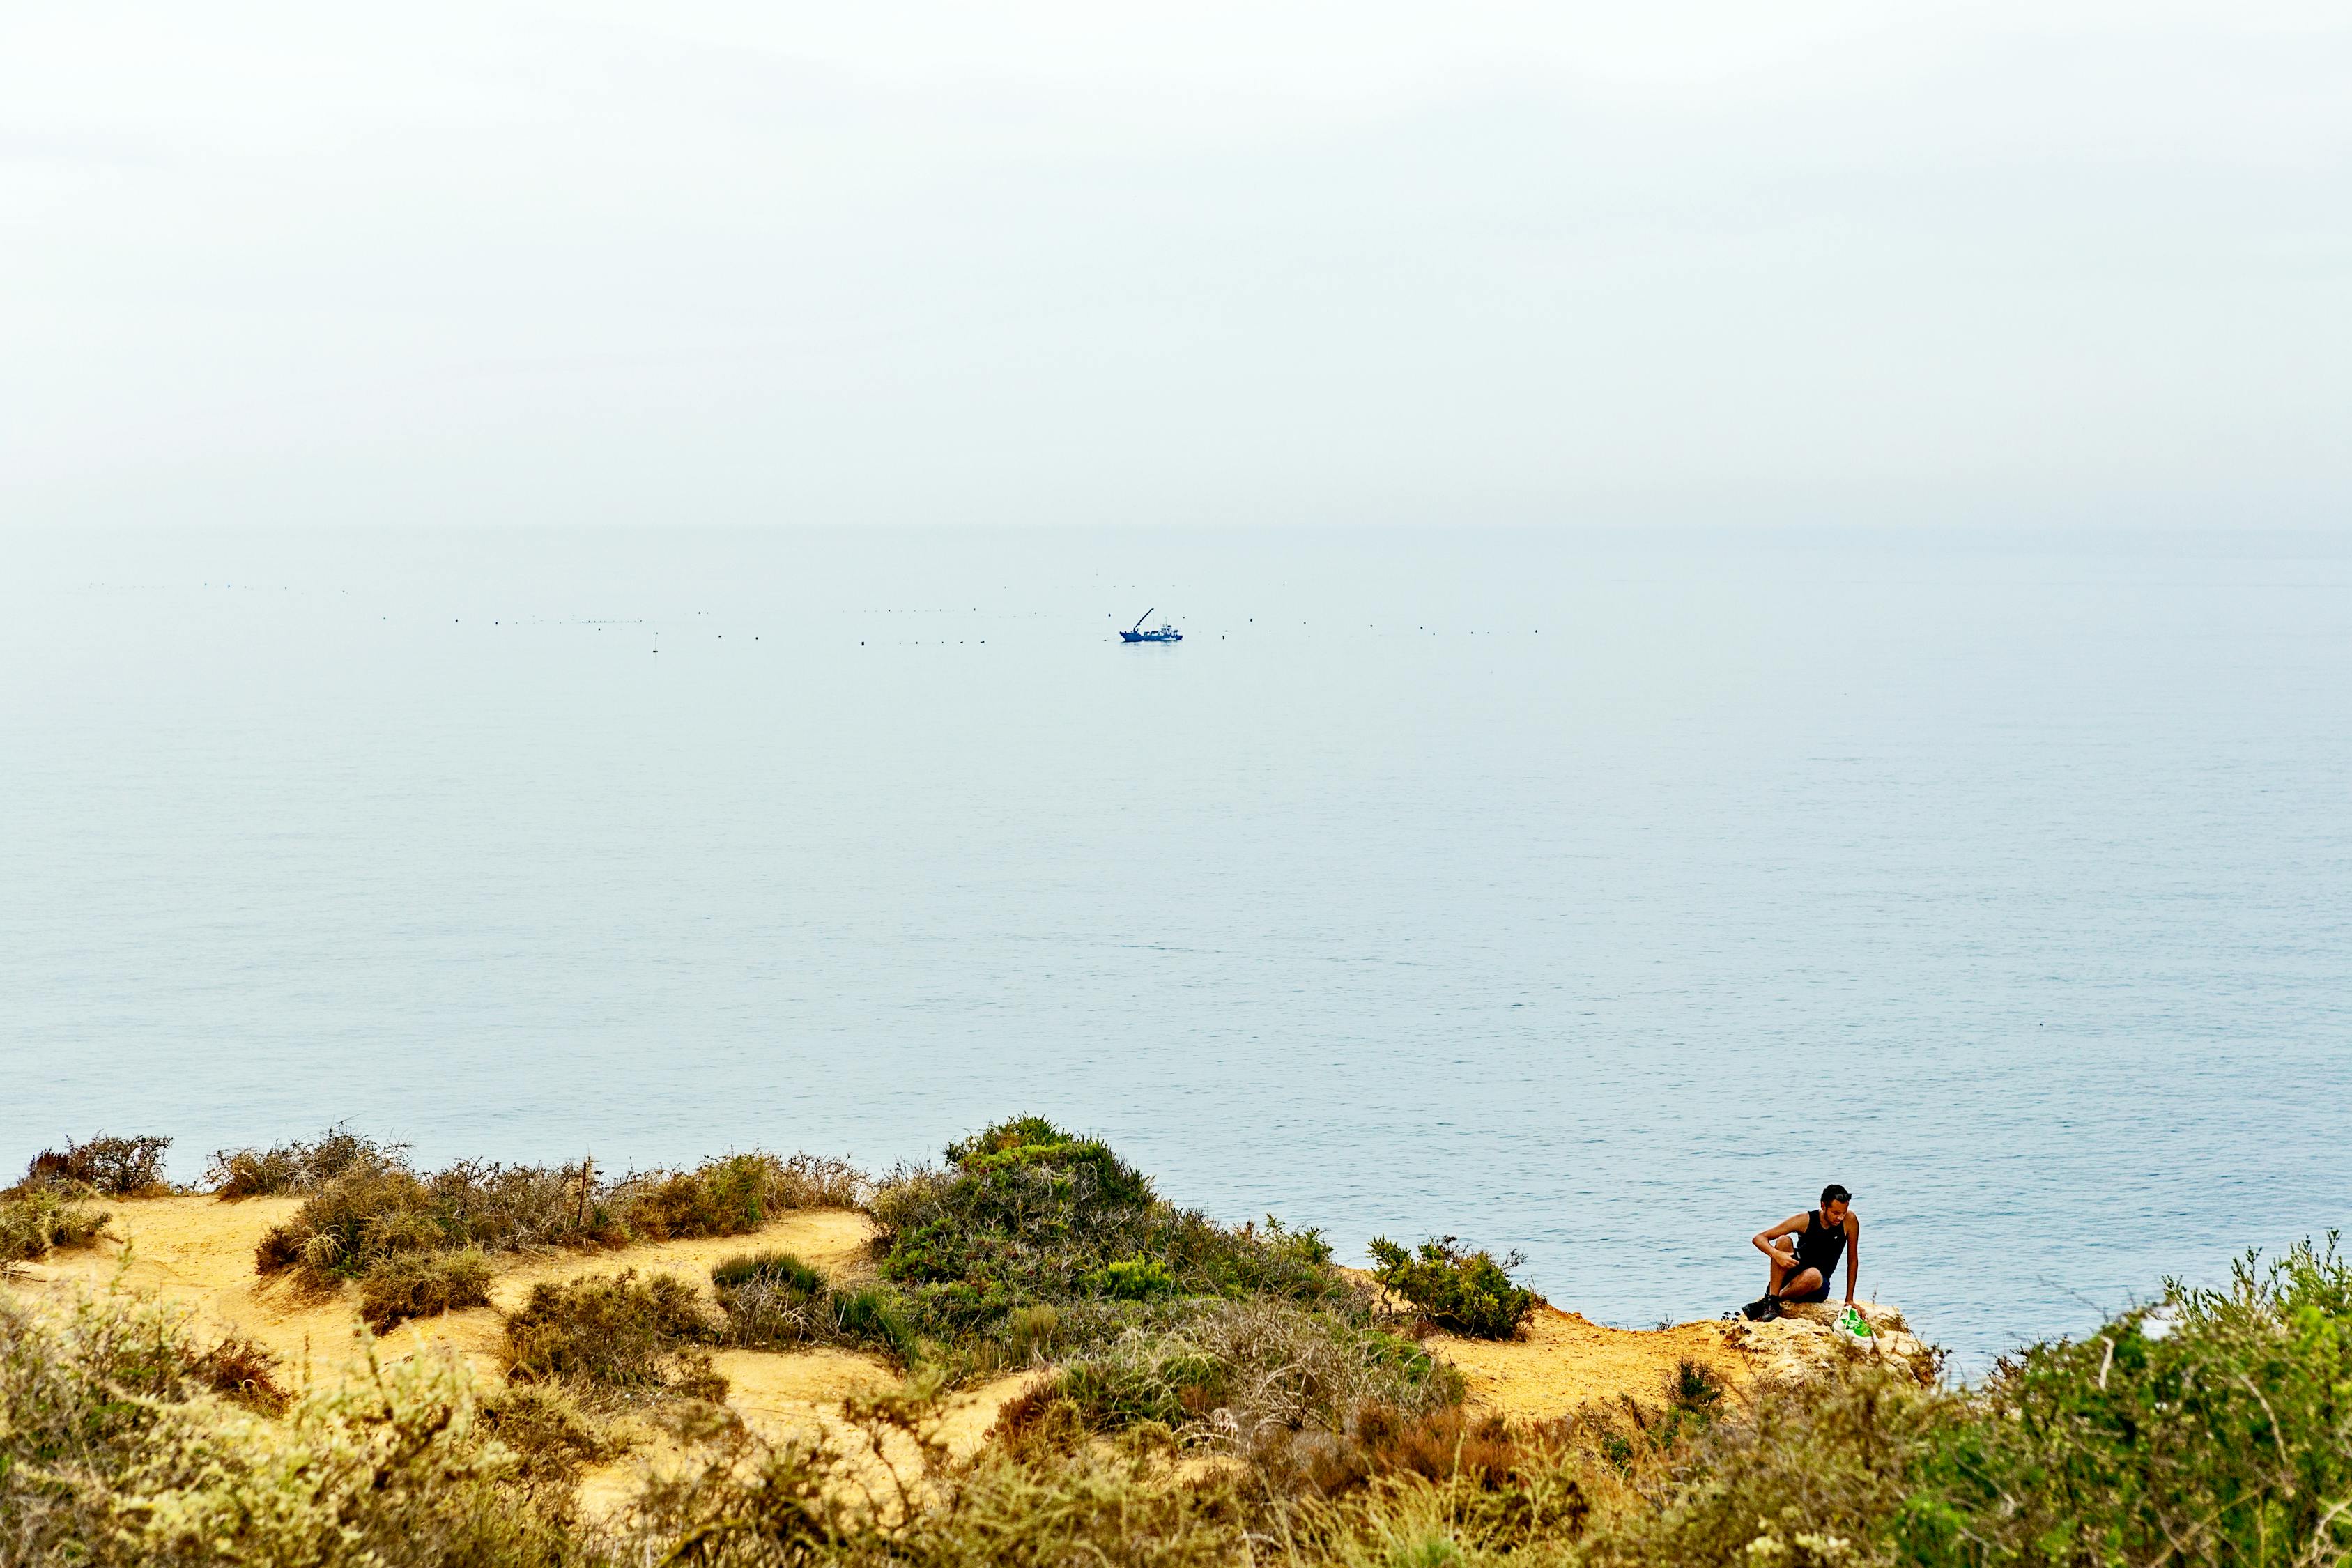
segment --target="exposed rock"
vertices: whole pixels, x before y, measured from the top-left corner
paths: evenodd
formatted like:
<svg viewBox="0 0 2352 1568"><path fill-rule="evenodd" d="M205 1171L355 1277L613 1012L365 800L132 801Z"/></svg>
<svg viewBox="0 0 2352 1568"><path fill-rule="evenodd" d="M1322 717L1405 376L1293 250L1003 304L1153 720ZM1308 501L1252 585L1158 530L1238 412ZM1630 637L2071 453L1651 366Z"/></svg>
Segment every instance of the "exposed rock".
<svg viewBox="0 0 2352 1568"><path fill-rule="evenodd" d="M1818 1374L1843 1362L1873 1358L1924 1385L1936 1380L1937 1357L1912 1333L1898 1309L1871 1301L1854 1304L1874 1332L1870 1342L1860 1343L1832 1327L1843 1310L1839 1303L1790 1304L1779 1321L1732 1323L1733 1341L1759 1363L1759 1375L1771 1380L1794 1380Z"/></svg>

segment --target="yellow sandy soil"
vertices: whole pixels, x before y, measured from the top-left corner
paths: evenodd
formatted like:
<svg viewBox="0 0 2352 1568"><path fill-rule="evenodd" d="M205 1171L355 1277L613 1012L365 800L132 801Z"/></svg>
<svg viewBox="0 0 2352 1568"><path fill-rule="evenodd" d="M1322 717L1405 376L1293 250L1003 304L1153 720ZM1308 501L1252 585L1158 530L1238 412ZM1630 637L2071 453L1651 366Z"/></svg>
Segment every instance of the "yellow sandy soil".
<svg viewBox="0 0 2352 1568"><path fill-rule="evenodd" d="M1540 1306L1521 1339L1496 1342L1433 1334L1429 1346L1465 1373L1472 1402L1514 1417L1549 1418L1595 1401L1613 1403L1625 1396L1650 1407L1662 1404L1681 1361L1698 1363L1737 1389L1750 1383L1756 1367L1751 1356L1732 1340L1729 1324L1705 1321L1648 1331L1622 1330L1598 1325L1576 1313Z"/></svg>

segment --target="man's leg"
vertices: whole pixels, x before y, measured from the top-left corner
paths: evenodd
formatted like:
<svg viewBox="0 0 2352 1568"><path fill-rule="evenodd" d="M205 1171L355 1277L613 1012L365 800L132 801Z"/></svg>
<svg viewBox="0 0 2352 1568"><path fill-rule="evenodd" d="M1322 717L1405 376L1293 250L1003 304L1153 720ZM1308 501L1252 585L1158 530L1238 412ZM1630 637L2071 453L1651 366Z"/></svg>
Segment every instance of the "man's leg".
<svg viewBox="0 0 2352 1568"><path fill-rule="evenodd" d="M1818 1269L1811 1267L1799 1267L1792 1265L1786 1267L1775 1265L1773 1268L1773 1282L1769 1294L1775 1298L1803 1295L1821 1289L1824 1280Z"/></svg>

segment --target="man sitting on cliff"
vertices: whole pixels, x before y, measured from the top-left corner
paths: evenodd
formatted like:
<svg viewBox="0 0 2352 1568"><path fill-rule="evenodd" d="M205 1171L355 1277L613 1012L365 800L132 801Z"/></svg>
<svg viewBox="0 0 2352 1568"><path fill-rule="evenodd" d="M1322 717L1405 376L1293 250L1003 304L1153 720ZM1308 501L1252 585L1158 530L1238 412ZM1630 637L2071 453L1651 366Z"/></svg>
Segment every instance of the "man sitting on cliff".
<svg viewBox="0 0 2352 1568"><path fill-rule="evenodd" d="M1783 1302L1820 1302L1828 1300L1831 1276L1835 1273L1843 1254L1845 1264L1844 1302L1853 1303L1858 1266L1859 1218L1851 1212L1851 1193L1835 1183L1823 1189L1818 1209L1793 1215L1752 1238L1752 1244L1771 1261L1767 1294L1741 1310L1748 1319L1779 1318Z"/></svg>

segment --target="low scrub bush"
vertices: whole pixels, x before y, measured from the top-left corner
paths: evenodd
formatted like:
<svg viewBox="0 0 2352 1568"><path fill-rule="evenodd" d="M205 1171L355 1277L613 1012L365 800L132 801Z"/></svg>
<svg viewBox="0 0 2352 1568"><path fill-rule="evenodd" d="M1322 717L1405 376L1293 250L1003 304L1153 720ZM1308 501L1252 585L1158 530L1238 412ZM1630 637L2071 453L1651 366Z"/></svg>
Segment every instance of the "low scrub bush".
<svg viewBox="0 0 2352 1568"><path fill-rule="evenodd" d="M613 1190L610 1201L620 1223L634 1238L650 1240L749 1234L780 1214L796 1209L861 1206L868 1190L867 1179L845 1160L801 1154L784 1158L760 1151L716 1158L691 1171L656 1172L625 1177Z"/></svg>
<svg viewBox="0 0 2352 1568"><path fill-rule="evenodd" d="M30 1162L24 1185L81 1188L106 1195L127 1197L159 1195L171 1190L162 1174L162 1159L173 1140L167 1137L120 1137L100 1135L82 1143L68 1142L66 1152L44 1151Z"/></svg>
<svg viewBox="0 0 2352 1568"><path fill-rule="evenodd" d="M916 1365L921 1357L917 1338L896 1295L883 1287L867 1286L851 1290L831 1292L826 1303L832 1337L840 1342L878 1351L908 1368Z"/></svg>
<svg viewBox="0 0 2352 1568"><path fill-rule="evenodd" d="M207 1168L204 1184L224 1200L312 1192L357 1164L387 1165L399 1163L403 1146L383 1144L337 1125L312 1141L281 1143L264 1150L247 1149L215 1151Z"/></svg>
<svg viewBox="0 0 2352 1568"><path fill-rule="evenodd" d="M1051 1304L1038 1303L1020 1310L1010 1316L1005 1326L1005 1342L1014 1364L1026 1364L1045 1359L1053 1350L1062 1331L1061 1312Z"/></svg>
<svg viewBox="0 0 2352 1568"><path fill-rule="evenodd" d="M1474 1430L1450 1434L1438 1428L1407 1439L1390 1455L1399 1465L1331 1498L1307 1494L1279 1510L1292 1563L1345 1568L1471 1568L1472 1564L1526 1565L1583 1563L1578 1549L1594 1510L1579 1477L1580 1458L1571 1450L1549 1448L1519 1437L1498 1442Z"/></svg>
<svg viewBox="0 0 2352 1568"><path fill-rule="evenodd" d="M1303 1462L1286 1451L1297 1434L1339 1430L1352 1412L1368 1405L1423 1413L1457 1404L1463 1394L1459 1375L1399 1335L1276 1300L1206 1303L1166 1326L1136 1328L1071 1362L1000 1416L1008 1434L1042 1420L1071 1420L1085 1430L1109 1431L1155 1423L1175 1431L1185 1442L1213 1447L1285 1470Z"/></svg>
<svg viewBox="0 0 2352 1568"><path fill-rule="evenodd" d="M1750 1568L1766 1561L1780 1568L1831 1568L1894 1562L1888 1535L1907 1493L1906 1471L1937 1426L1958 1414L1957 1405L1871 1364L1855 1364L1816 1383L1763 1391L1748 1419L1717 1425L1661 1467L1638 1432L1605 1447L1612 1463L1644 1476L1648 1505L1623 1515L1590 1549L1595 1567L1641 1564L1647 1568Z"/></svg>
<svg viewBox="0 0 2352 1568"><path fill-rule="evenodd" d="M625 1520L615 1544L627 1562L723 1564L728 1568L1214 1568L1252 1560L1248 1505L1230 1477L1178 1486L1150 1457L1082 1446L1071 1450L988 1448L968 1466L949 1467L929 1426L936 1410L919 1392L852 1410L856 1433L765 1444L740 1433L697 1468L656 1480ZM926 1456L924 1474L900 1478L870 1460L886 1444Z"/></svg>
<svg viewBox="0 0 2352 1568"><path fill-rule="evenodd" d="M11 1195L0 1196L0 1263L37 1260L56 1248L91 1245L110 1216L107 1212L63 1194L57 1189L27 1184Z"/></svg>
<svg viewBox="0 0 2352 1568"><path fill-rule="evenodd" d="M830 1288L824 1275L790 1253L771 1252L729 1258L711 1269L714 1294L726 1321L725 1340L730 1345L758 1349L782 1349L825 1339L829 1321L826 1307Z"/></svg>
<svg viewBox="0 0 2352 1568"><path fill-rule="evenodd" d="M877 1350L909 1369L921 1361L921 1350L898 1298L886 1287L869 1285L845 1289L831 1286L822 1273L789 1253L774 1252L730 1258L712 1269L713 1290L726 1321L724 1342L747 1348L782 1349L806 1343L843 1343Z"/></svg>
<svg viewBox="0 0 2352 1568"><path fill-rule="evenodd" d="M29 1568L143 1568L150 1564L220 1564L229 1568L582 1568L607 1559L509 1486L520 1467L478 1421L463 1367L431 1356L376 1369L374 1376L301 1399L273 1421L210 1395L232 1358L195 1351L180 1313L149 1300L111 1291L57 1313L38 1313L0 1296L0 1562Z"/></svg>
<svg viewBox="0 0 2352 1568"><path fill-rule="evenodd" d="M439 1250L449 1239L436 1222L431 1194L413 1172L395 1161L369 1159L354 1162L310 1194L292 1220L267 1231L257 1247L257 1268L263 1275L295 1268L318 1287L357 1277L387 1259Z"/></svg>
<svg viewBox="0 0 2352 1568"><path fill-rule="evenodd" d="M590 1163L548 1167L462 1160L424 1180L436 1224L450 1245L478 1246L491 1251L610 1247L636 1239Z"/></svg>
<svg viewBox="0 0 2352 1568"><path fill-rule="evenodd" d="M216 1342L188 1362L189 1373L202 1384L226 1399L267 1415L284 1413L292 1398L278 1380L279 1358L257 1342L240 1336L231 1336Z"/></svg>
<svg viewBox="0 0 2352 1568"><path fill-rule="evenodd" d="M642 1241L748 1233L786 1209L854 1194L862 1180L845 1162L754 1153L726 1156L691 1171L644 1173L602 1183L589 1162L557 1168L465 1161L426 1176L411 1168L396 1149L337 1132L317 1143L216 1157L224 1195L296 1190L308 1194L296 1215L264 1237L256 1258L261 1273L295 1268L315 1288L355 1279L404 1258L471 1247L488 1254L537 1249L607 1247Z"/></svg>
<svg viewBox="0 0 2352 1568"><path fill-rule="evenodd" d="M783 1289L794 1295L809 1296L820 1293L828 1287L825 1275L787 1251L770 1251L730 1258L713 1267L711 1276L714 1287L721 1291L756 1284Z"/></svg>
<svg viewBox="0 0 2352 1568"><path fill-rule="evenodd" d="M511 1384L482 1399L478 1418L488 1432L519 1458L522 1479L534 1484L567 1486L586 1468L617 1457L626 1446L609 1437L601 1424L554 1384Z"/></svg>
<svg viewBox="0 0 2352 1568"><path fill-rule="evenodd" d="M742 1235L760 1228L769 1215L772 1189L781 1163L771 1155L751 1154L724 1157L690 1172L656 1173L630 1179L615 1193L616 1205L630 1233L644 1239L658 1241L678 1237Z"/></svg>
<svg viewBox="0 0 2352 1568"><path fill-rule="evenodd" d="M1513 1283L1508 1272L1525 1260L1516 1252L1498 1262L1487 1250L1470 1252L1456 1247L1451 1236L1426 1240L1413 1252L1382 1237L1369 1243L1378 1280L1433 1323L1466 1336L1502 1340L1516 1336L1540 1300L1533 1291Z"/></svg>
<svg viewBox="0 0 2352 1568"><path fill-rule="evenodd" d="M900 1289L915 1328L944 1342L992 1339L1008 1355L1012 1316L1036 1303L1062 1307L1091 1300L1148 1304L1196 1297L1278 1296L1302 1302L1343 1305L1353 1298L1318 1232L1292 1232L1272 1219L1261 1226L1227 1227L1157 1198L1148 1180L1100 1142L1068 1132L1038 1117L1003 1121L948 1148L948 1166L898 1171L877 1190L870 1207L881 1232L877 1244L881 1275ZM1065 1338L1092 1321L1113 1334L1134 1321L1115 1316L1069 1319Z"/></svg>
<svg viewBox="0 0 2352 1568"><path fill-rule="evenodd" d="M719 1336L691 1286L666 1273L641 1279L635 1271L535 1285L524 1306L506 1321L508 1375L520 1382L558 1380L606 1390L677 1392L715 1400L723 1397L726 1383L712 1371L704 1346Z"/></svg>
<svg viewBox="0 0 2352 1568"><path fill-rule="evenodd" d="M492 1272L487 1258L478 1248L468 1247L454 1253L413 1254L385 1258L373 1265L362 1279L361 1317L373 1329L381 1333L404 1321L488 1304Z"/></svg>
<svg viewBox="0 0 2352 1568"><path fill-rule="evenodd" d="M772 1163L766 1203L772 1211L832 1208L863 1209L871 1199L874 1183L845 1157L814 1155L801 1152L779 1161L764 1155Z"/></svg>

